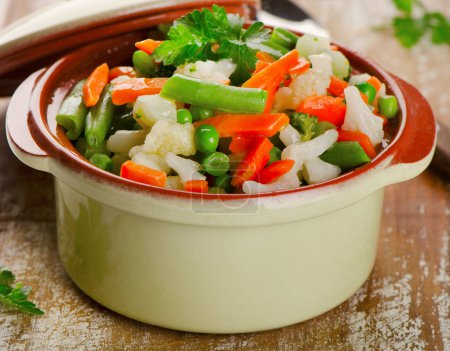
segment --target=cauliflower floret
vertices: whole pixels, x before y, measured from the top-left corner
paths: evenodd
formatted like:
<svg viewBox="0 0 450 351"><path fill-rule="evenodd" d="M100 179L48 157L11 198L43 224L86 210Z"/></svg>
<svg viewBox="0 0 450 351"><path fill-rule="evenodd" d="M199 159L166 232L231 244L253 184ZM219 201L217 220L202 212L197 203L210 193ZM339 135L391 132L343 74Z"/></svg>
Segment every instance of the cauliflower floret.
<svg viewBox="0 0 450 351"><path fill-rule="evenodd" d="M107 149L112 152L117 154L128 154L131 148L136 147L134 146L142 145L148 133L148 130L143 129L141 130L135 130L131 131L127 130L119 130L114 133L116 134L111 135L107 142Z"/></svg>
<svg viewBox="0 0 450 351"><path fill-rule="evenodd" d="M276 93L274 107L278 111L283 111L287 109L296 109L305 98L312 95L327 95L327 89L330 84L330 76L319 70L313 68L302 74L295 77L289 87L282 88Z"/></svg>
<svg viewBox="0 0 450 351"><path fill-rule="evenodd" d="M338 166L328 163L324 161L319 158L311 161L306 161L303 166L302 170L302 174L305 180L310 184L314 184L324 182L335 178L339 176L341 172L341 170Z"/></svg>
<svg viewBox="0 0 450 351"><path fill-rule="evenodd" d="M285 146L288 146L292 144L299 143L301 142L301 136L299 132L290 124L288 124L287 126L280 131L279 137Z"/></svg>
<svg viewBox="0 0 450 351"><path fill-rule="evenodd" d="M325 76L329 77L333 76L333 72L332 63L333 61L330 55L326 53L321 53L323 54L310 55L309 58L311 62L313 70L314 69L316 69L322 72Z"/></svg>
<svg viewBox="0 0 450 351"><path fill-rule="evenodd" d="M134 105L133 112L133 116L136 121L145 129L153 126L157 120L166 120L176 122L177 120L177 107L175 102L161 97L160 95L144 95L138 97Z"/></svg>
<svg viewBox="0 0 450 351"><path fill-rule="evenodd" d="M369 74L365 73L364 73L363 74L353 75L350 77L349 82L350 85L354 85L366 82L366 81L372 77Z"/></svg>
<svg viewBox="0 0 450 351"><path fill-rule="evenodd" d="M209 61L198 61L194 63L189 63L183 66L179 66L175 72L180 74L199 79L208 81L221 82L227 81L236 68L236 64L235 64L230 60L225 59L216 62L208 60Z"/></svg>
<svg viewBox="0 0 450 351"><path fill-rule="evenodd" d="M177 172L182 182L185 183L192 180L206 180L206 176L200 173L201 166L199 163L192 160L183 158L176 155L170 152L168 152L165 157L165 160L168 165Z"/></svg>
<svg viewBox="0 0 450 351"><path fill-rule="evenodd" d="M143 150L148 153L153 154L157 154L161 156L165 156L169 152L186 156L190 156L196 153L195 139L194 138L195 129L193 125L189 123L184 124L180 124L166 120L158 120L154 125L146 138Z"/></svg>
<svg viewBox="0 0 450 351"><path fill-rule="evenodd" d="M153 169L165 172L166 174L170 172L171 170L170 166L168 166L163 157L160 156L155 154L150 154L142 151L142 152L137 153L132 159L133 162L150 168Z"/></svg>
<svg viewBox="0 0 450 351"><path fill-rule="evenodd" d="M323 134L307 142L303 142L289 145L283 151L281 157L283 159L289 159L294 160L299 167L306 161L311 161L316 159L323 153L327 150L337 141L339 133L334 129L330 129Z"/></svg>
<svg viewBox="0 0 450 351"><path fill-rule="evenodd" d="M359 131L367 135L370 139L373 145L376 145L382 142L384 136L383 125L383 119L380 117L373 114L368 106L361 97L359 90L353 86L349 86L344 90L347 107L345 118L342 128L344 130L355 131Z"/></svg>

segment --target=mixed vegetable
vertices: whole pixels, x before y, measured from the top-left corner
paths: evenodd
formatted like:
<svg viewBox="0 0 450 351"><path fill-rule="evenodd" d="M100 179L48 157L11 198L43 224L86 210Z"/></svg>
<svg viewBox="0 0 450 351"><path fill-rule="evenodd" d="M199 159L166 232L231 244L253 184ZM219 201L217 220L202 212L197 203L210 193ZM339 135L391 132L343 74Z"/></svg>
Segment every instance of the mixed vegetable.
<svg viewBox="0 0 450 351"><path fill-rule="evenodd" d="M386 86L376 77L369 74L354 74L346 57L328 39L310 35L298 36L279 27L271 31L258 21L245 29L243 18L227 13L217 5L211 9L196 10L175 21L170 27L164 26L165 40L148 39L137 43L131 66L109 68L106 63L96 68L87 79L76 84L64 102L56 118L80 153L95 166L134 181L165 188L198 192L255 194L296 188L302 184L313 184L328 181L347 171L371 161L388 142L385 130L387 125L395 123L399 108L395 96L386 95Z"/></svg>

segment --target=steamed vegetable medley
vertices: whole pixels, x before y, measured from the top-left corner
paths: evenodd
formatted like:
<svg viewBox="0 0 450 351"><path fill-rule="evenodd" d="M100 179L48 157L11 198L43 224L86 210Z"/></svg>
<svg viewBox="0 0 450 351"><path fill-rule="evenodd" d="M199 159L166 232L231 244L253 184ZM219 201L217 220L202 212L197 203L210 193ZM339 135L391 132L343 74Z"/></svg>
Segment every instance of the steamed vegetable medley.
<svg viewBox="0 0 450 351"><path fill-rule="evenodd" d="M67 137L74 142L78 151L97 167L134 181L160 187L197 192L256 194L297 188L302 184L313 184L327 181L368 162L387 144L384 127L394 121L398 111L397 98L386 94L386 87L377 77L366 74L353 74L347 58L326 38L305 35L301 37L278 27L271 31L258 22L244 29L243 19L235 15L226 14L223 8L214 5L212 10L195 11L175 21L170 28L164 27L166 40L149 39L136 43L137 50L132 57L133 66L108 67L106 63L96 68L87 79L76 84L62 105L56 120L67 132Z"/></svg>

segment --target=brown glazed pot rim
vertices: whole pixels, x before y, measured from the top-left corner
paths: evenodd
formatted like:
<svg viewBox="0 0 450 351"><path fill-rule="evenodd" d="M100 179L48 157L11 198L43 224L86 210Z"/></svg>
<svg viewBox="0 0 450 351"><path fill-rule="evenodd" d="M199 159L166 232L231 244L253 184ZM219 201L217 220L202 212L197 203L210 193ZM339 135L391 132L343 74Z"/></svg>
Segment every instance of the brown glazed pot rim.
<svg viewBox="0 0 450 351"><path fill-rule="evenodd" d="M411 164L421 161L433 152L436 134L435 122L431 108L425 99L414 87L397 77L388 73L377 64L340 45L337 45L356 69L376 76L386 83L388 91L397 97L401 113L398 129L388 147L383 150L369 163L329 181L313 185L309 185L289 190L257 194L212 194L194 193L157 187L132 181L102 170L92 165L77 152L60 128L56 126L55 116L62 100L76 81L89 74L90 70L103 62L119 64L121 53L128 52L134 42L144 37L142 32L134 32L97 43L91 44L64 57L52 65L30 76L14 94L8 114L7 122L15 118L15 123L6 123L10 139L22 152L37 157L54 157L77 173L82 173L101 182L143 193L152 193L185 198L196 198L226 201L232 200L271 197L304 192L347 183L384 165L388 162L390 166L397 164ZM166 22L178 17L181 13L175 9L164 16ZM161 22L161 16L157 16L154 20ZM155 24L150 19L149 28ZM29 105L23 106L23 101L28 101Z"/></svg>

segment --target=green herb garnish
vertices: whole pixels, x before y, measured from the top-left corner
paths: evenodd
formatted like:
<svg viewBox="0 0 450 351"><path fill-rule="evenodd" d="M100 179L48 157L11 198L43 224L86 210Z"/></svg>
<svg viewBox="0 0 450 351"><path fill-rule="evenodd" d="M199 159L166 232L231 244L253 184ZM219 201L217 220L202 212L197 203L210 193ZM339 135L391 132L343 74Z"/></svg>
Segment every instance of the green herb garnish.
<svg viewBox="0 0 450 351"><path fill-rule="evenodd" d="M11 271L5 270L0 268L0 304L3 304L24 312L35 315L42 315L45 313L37 307L34 303L28 300L28 296L32 288L24 286L20 283L14 284L15 280L15 277Z"/></svg>
<svg viewBox="0 0 450 351"><path fill-rule="evenodd" d="M244 19L237 15L228 15L223 7L213 5L211 10L207 9L195 10L175 21L168 33L168 39L155 50L153 57L158 62L162 62L167 66L173 65L178 66L190 62L210 60L231 59L238 67L231 77L232 84L240 85L250 77L255 68L256 60L256 50L252 49L251 45L259 44L269 39L270 30L264 28L261 22L254 23L245 30L243 29Z"/></svg>
<svg viewBox="0 0 450 351"><path fill-rule="evenodd" d="M440 12L430 12L420 0L393 0L396 7L402 14L394 17L390 25L377 28L383 30L392 28L395 36L400 43L406 48L410 48L417 44L425 34L431 34L431 41L435 44L450 44L450 21Z"/></svg>

